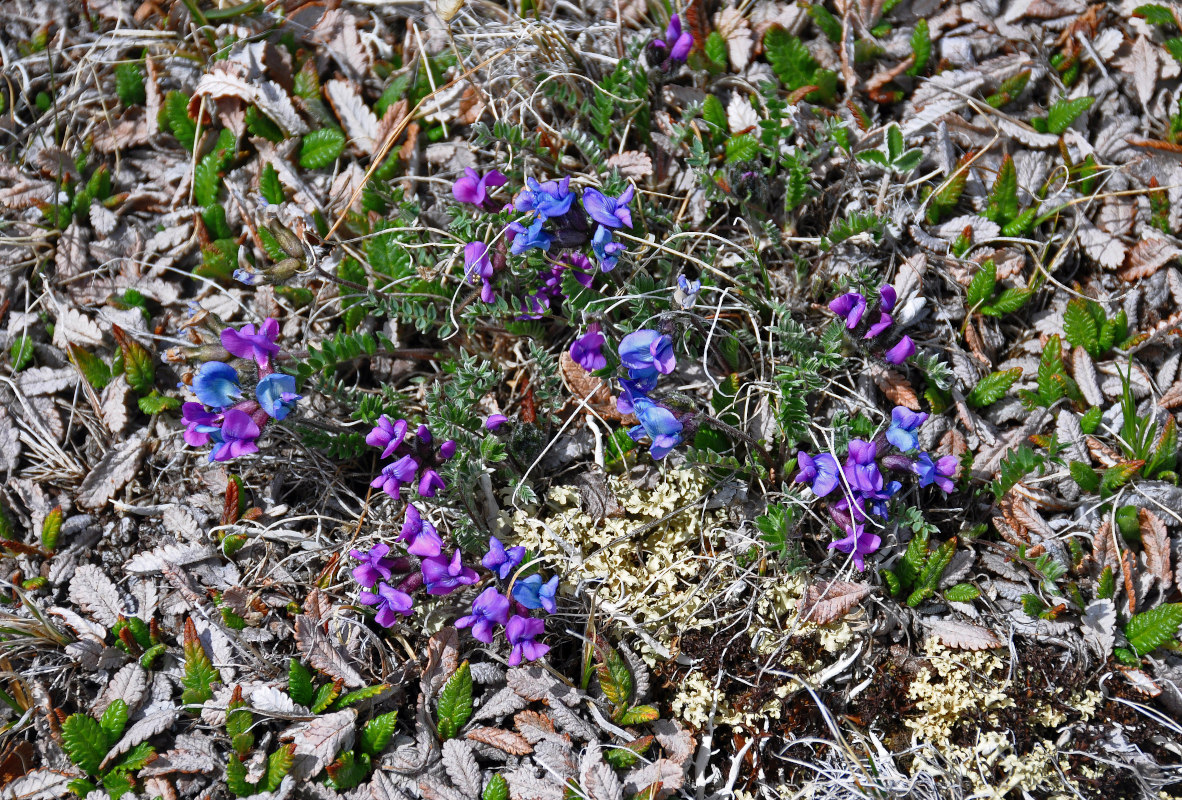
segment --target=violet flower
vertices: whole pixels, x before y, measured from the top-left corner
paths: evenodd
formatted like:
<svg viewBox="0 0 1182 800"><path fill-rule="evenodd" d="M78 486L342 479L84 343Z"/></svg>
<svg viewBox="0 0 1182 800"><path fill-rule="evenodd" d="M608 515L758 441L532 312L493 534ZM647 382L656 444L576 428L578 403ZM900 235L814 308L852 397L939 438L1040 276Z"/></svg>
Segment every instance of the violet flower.
<svg viewBox="0 0 1182 800"><path fill-rule="evenodd" d="M509 599L500 594L496 587L489 586L473 601L471 614L457 619L454 625L458 628L471 627L471 632L474 638L486 644L492 644L494 637L494 627L498 624L503 625L507 624L510 605Z"/></svg>
<svg viewBox="0 0 1182 800"><path fill-rule="evenodd" d="M678 275L678 287L674 291L674 299L683 310L690 310L696 305L697 299L701 289L701 281L697 280L689 281L684 274Z"/></svg>
<svg viewBox="0 0 1182 800"><path fill-rule="evenodd" d="M642 391L649 391L655 388L658 374L669 374L676 368L676 359L673 349L671 337L650 329L641 329L625 336L621 341L618 350L621 363L629 372L629 376Z"/></svg>
<svg viewBox="0 0 1182 800"><path fill-rule="evenodd" d="M844 318L847 329L852 330L857 327L866 309L866 299L859 293L853 291L842 295L830 302L829 309L839 316Z"/></svg>
<svg viewBox="0 0 1182 800"><path fill-rule="evenodd" d="M887 441L902 452L908 452L919 447L917 432L918 428L926 421L928 414L916 412L898 405L892 412L892 422L885 434Z"/></svg>
<svg viewBox="0 0 1182 800"><path fill-rule="evenodd" d="M395 539L408 544L407 553L422 557L431 557L438 556L442 550L442 540L434 526L429 522L422 519L420 512L413 504L407 504L405 518L400 533Z"/></svg>
<svg viewBox="0 0 1182 800"><path fill-rule="evenodd" d="M376 426L370 431L365 440L367 445L383 449L381 458L389 458L403 442L408 428L407 422L402 419L392 422L384 413L379 419Z"/></svg>
<svg viewBox="0 0 1182 800"><path fill-rule="evenodd" d="M486 190L506 184L508 179L498 169L493 169L482 176L474 168L466 167L464 175L455 181L452 190L453 196L459 202L472 204L483 208L487 211L495 210L487 206L489 198Z"/></svg>
<svg viewBox="0 0 1182 800"><path fill-rule="evenodd" d="M350 552L350 556L363 562L354 568L351 573L357 583L367 589L371 589L379 581L389 579L393 572L394 562L386 557L390 551L389 545L384 543L378 543L365 552L353 548Z"/></svg>
<svg viewBox="0 0 1182 800"><path fill-rule="evenodd" d="M670 410L658 405L647 397L637 396L632 399L632 406L640 424L628 430L629 435L635 442L646 436L651 439L650 455L655 459L661 459L682 441L683 425Z"/></svg>
<svg viewBox="0 0 1182 800"><path fill-rule="evenodd" d="M417 489L418 494L422 497L432 498L436 495L438 491L447 489L446 483L438 473L434 469L428 468L423 470Z"/></svg>
<svg viewBox="0 0 1182 800"><path fill-rule="evenodd" d="M506 623L506 637L512 646L511 652L507 662L509 666L518 666L523 660L530 661L539 659L550 649L548 645L533 640L544 632L544 620L514 615Z"/></svg>
<svg viewBox="0 0 1182 800"><path fill-rule="evenodd" d="M220 431L210 436L218 444L210 453L210 461L223 462L240 456L258 452L256 441L260 434L260 428L247 412L237 409L230 409L225 414Z"/></svg>
<svg viewBox="0 0 1182 800"><path fill-rule="evenodd" d="M512 588L513 599L526 608L533 610L540 608L551 614L557 611L555 598L559 580L557 575L552 576L550 580L544 583L542 577L535 573L515 582Z"/></svg>
<svg viewBox="0 0 1182 800"><path fill-rule="evenodd" d="M240 331L230 327L223 330L220 337L223 347L232 354L241 358L253 358L261 369L268 365L270 356L278 352L280 348L276 343L279 330L278 322L273 318L267 318L257 332L254 323L245 324Z"/></svg>
<svg viewBox="0 0 1182 800"><path fill-rule="evenodd" d="M571 358L585 370L589 372L605 368L608 362L602 352L602 347L605 342L605 337L600 333L598 323L591 323L588 332L574 341L570 349Z"/></svg>
<svg viewBox="0 0 1182 800"><path fill-rule="evenodd" d="M916 351L916 346L909 336L904 335L898 343L884 354L884 357L887 362L897 365L902 363L907 359L915 355Z"/></svg>
<svg viewBox="0 0 1182 800"><path fill-rule="evenodd" d="M286 417L302 397L295 392L296 382L293 376L280 373L271 373L260 380L256 388L256 396L260 405L269 416L280 421Z"/></svg>
<svg viewBox="0 0 1182 800"><path fill-rule="evenodd" d="M485 427L489 432L494 432L503 424L508 421L508 417L501 414L491 414L485 421Z"/></svg>
<svg viewBox="0 0 1182 800"><path fill-rule="evenodd" d="M664 39L654 40L650 46L658 55L658 60L667 60L671 62L685 62L694 44L693 35L687 30L683 32L681 20L679 14L673 14L666 30Z"/></svg>
<svg viewBox="0 0 1182 800"><path fill-rule="evenodd" d="M823 497L831 493L839 484L840 468L836 460L831 454L823 453L813 457L803 451L797 451L797 462L800 471L794 482L809 484L813 492L819 497Z"/></svg>
<svg viewBox="0 0 1182 800"><path fill-rule="evenodd" d="M532 212L537 213L539 222L549 218L563 216L570 208L575 198L569 187L570 179L569 175L558 181L549 181L539 184L535 178L526 178L527 188L521 191L514 204L516 210L521 213Z"/></svg>
<svg viewBox="0 0 1182 800"><path fill-rule="evenodd" d="M219 423L223 415L213 412L207 411L201 403L187 402L182 405L182 420L186 426L184 437L185 442L191 446L202 446L209 443L211 439L210 435L220 430Z"/></svg>
<svg viewBox="0 0 1182 800"><path fill-rule="evenodd" d="M634 195L634 187L630 185L617 197L611 197L594 188L588 188L584 190L582 200L584 208L589 216L596 222L608 228L633 227L629 205Z"/></svg>
<svg viewBox="0 0 1182 800"><path fill-rule="evenodd" d="M241 396L238 374L229 364L217 361L210 361L201 365L194 376L192 389L197 398L203 405L218 409L225 408Z"/></svg>
<svg viewBox="0 0 1182 800"><path fill-rule="evenodd" d="M421 567L422 574L427 587L428 594L437 595L446 595L463 585L469 585L475 583L479 580L479 575L472 569L462 565L460 550L456 549L451 558L441 555L427 558L423 560Z"/></svg>
<svg viewBox="0 0 1182 800"><path fill-rule="evenodd" d="M539 216L534 222L527 227L519 222L512 222L508 227L514 234L510 249L513 254L521 255L531 249L537 249L548 250L552 243L552 236L542 229L546 221L545 217Z"/></svg>
<svg viewBox="0 0 1182 800"><path fill-rule="evenodd" d="M952 480L956 473L959 462L955 456L950 455L942 457L937 461L933 462L931 456L926 452L920 454L912 470L919 476L919 487L925 487L934 483L948 495L954 490L954 484Z"/></svg>
<svg viewBox="0 0 1182 800"><path fill-rule="evenodd" d="M893 318L888 314L884 312L880 312L879 320L869 327L863 338L867 340L872 339L876 337L888 329L893 323Z"/></svg>
<svg viewBox="0 0 1182 800"><path fill-rule="evenodd" d="M516 546L506 549L497 537L490 536L488 553L482 558L481 565L493 572L500 580L506 580L521 563L526 553L526 548L522 546Z"/></svg>
<svg viewBox="0 0 1182 800"><path fill-rule="evenodd" d="M489 247L484 241L473 241L464 246L465 277L474 283L481 278L487 279L492 277L494 270L489 254Z"/></svg>
<svg viewBox="0 0 1182 800"><path fill-rule="evenodd" d="M614 242L612 231L608 227L600 225L597 229L592 240L592 249L600 263L601 271L610 272L617 266L620 253L624 251L625 247L622 243Z"/></svg>
<svg viewBox="0 0 1182 800"><path fill-rule="evenodd" d="M413 601L410 595L386 583L378 583L376 592L366 591L360 592L359 597L360 602L365 605L377 605L375 621L383 627L390 627L395 623L397 615L409 616L413 607Z"/></svg>
<svg viewBox="0 0 1182 800"><path fill-rule="evenodd" d="M864 557L876 551L881 543L881 538L873 533L867 533L862 524L855 524L847 527L847 536L840 540L830 543L828 549L835 549L847 554L851 554L855 565L859 571L865 571Z"/></svg>
<svg viewBox="0 0 1182 800"><path fill-rule="evenodd" d="M874 442L869 442L859 439L854 439L849 442L844 471L851 488L856 491L870 493L876 492L882 489L883 478L876 462L877 446Z"/></svg>

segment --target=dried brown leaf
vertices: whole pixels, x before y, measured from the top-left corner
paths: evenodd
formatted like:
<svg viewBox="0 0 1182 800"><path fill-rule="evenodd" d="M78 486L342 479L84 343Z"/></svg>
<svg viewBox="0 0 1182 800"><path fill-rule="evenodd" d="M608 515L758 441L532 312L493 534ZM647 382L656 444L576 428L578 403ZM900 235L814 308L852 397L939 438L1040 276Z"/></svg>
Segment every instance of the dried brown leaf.
<svg viewBox="0 0 1182 800"><path fill-rule="evenodd" d="M876 363L872 363L870 369L871 375L876 385L893 404L904 406L915 411L921 410L918 396L911 384L905 377L883 365Z"/></svg>
<svg viewBox="0 0 1182 800"><path fill-rule="evenodd" d="M356 83L338 78L324 84L325 93L348 137L350 145L357 155L372 155L381 142L380 135L379 120L361 96Z"/></svg>
<svg viewBox="0 0 1182 800"><path fill-rule="evenodd" d="M124 666L111 678L103 692L94 703L91 711L99 717L114 700L119 699L125 702L129 710L133 710L139 705L145 694L148 685L147 672L137 663L133 662Z"/></svg>
<svg viewBox="0 0 1182 800"><path fill-rule="evenodd" d="M342 680L348 688L359 688L365 685L365 681L352 665L349 656L331 643L326 632L305 613L296 616L295 627L296 644L312 666L333 677Z"/></svg>
<svg viewBox="0 0 1182 800"><path fill-rule="evenodd" d="M138 472L146 449L146 435L142 432L114 446L85 478L79 488L76 500L77 504L85 508L98 508L104 506L111 496L134 478Z"/></svg>
<svg viewBox="0 0 1182 800"><path fill-rule="evenodd" d="M615 153L608 157L605 162L607 166L618 169L623 177L635 180L640 180L653 174L653 166L651 157L647 154L639 151L626 151Z"/></svg>
<svg viewBox="0 0 1182 800"><path fill-rule="evenodd" d="M160 708L152 711L133 723L124 733L120 740L109 750L102 763L102 767L106 768L120 756L128 751L133 747L162 732L171 728L180 712L179 706Z"/></svg>
<svg viewBox="0 0 1182 800"><path fill-rule="evenodd" d="M1171 542L1165 523L1152 510L1141 508L1139 512L1142 545L1144 550L1147 569L1160 581L1163 592L1168 592L1172 582L1171 559Z"/></svg>
<svg viewBox="0 0 1182 800"><path fill-rule="evenodd" d="M834 580L826 582L809 585L801 602L802 620L820 625L828 624L846 615L863 598L874 588L868 584L856 583Z"/></svg>
<svg viewBox="0 0 1182 800"><path fill-rule="evenodd" d="M202 76L190 100L190 114L198 109L202 95L217 98L232 97L254 105L269 118L289 137L304 133L309 129L297 112L290 98L281 86L273 81L250 80L234 72L239 64L216 64L211 70Z"/></svg>
<svg viewBox="0 0 1182 800"><path fill-rule="evenodd" d="M316 775L342 751L350 749L354 739L357 711L351 707L344 710L320 716L285 733L282 738L291 740L295 745L294 755L306 757L310 762L302 768L301 773L309 777Z"/></svg>
<svg viewBox="0 0 1182 800"><path fill-rule="evenodd" d="M475 798L480 794L482 785L481 771L473 753L472 746L463 740L455 739L449 739L442 745L442 759L444 767L451 781L465 796Z"/></svg>
<svg viewBox="0 0 1182 800"><path fill-rule="evenodd" d="M523 735L510 731L494 727L476 727L465 734L466 738L493 746L511 755L521 756L532 752L532 747L530 743Z"/></svg>
<svg viewBox="0 0 1182 800"><path fill-rule="evenodd" d="M925 624L929 631L934 635L945 645L956 649L973 650L993 649L1004 645L993 632L986 628L952 620L934 620Z"/></svg>
<svg viewBox="0 0 1182 800"><path fill-rule="evenodd" d="M1172 238L1148 229L1142 236L1141 240L1128 252L1119 275L1122 279L1131 282L1151 276L1164 266L1178 258L1182 251L1175 243Z"/></svg>

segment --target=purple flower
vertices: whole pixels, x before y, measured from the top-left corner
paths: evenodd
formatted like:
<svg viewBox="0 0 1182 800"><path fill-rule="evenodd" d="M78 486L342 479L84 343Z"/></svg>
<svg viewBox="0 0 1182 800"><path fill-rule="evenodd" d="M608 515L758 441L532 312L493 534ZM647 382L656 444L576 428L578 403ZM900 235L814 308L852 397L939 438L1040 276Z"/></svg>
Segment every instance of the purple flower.
<svg viewBox="0 0 1182 800"><path fill-rule="evenodd" d="M880 304L882 312L888 312L892 311L897 300L897 293L893 286L886 285L880 288L879 295Z"/></svg>
<svg viewBox="0 0 1182 800"><path fill-rule="evenodd" d="M589 216L596 222L608 228L633 227L629 205L634 195L634 189L630 184L622 194L615 198L607 196L595 188L588 188L584 191L582 199L584 208Z"/></svg>
<svg viewBox="0 0 1182 800"><path fill-rule="evenodd" d="M882 489L883 478L876 462L877 446L874 442L869 442L859 439L854 439L849 442L847 458L845 464L845 475L851 487L856 491L868 493L873 493Z"/></svg>
<svg viewBox="0 0 1182 800"><path fill-rule="evenodd" d="M384 413L379 419L377 424L366 437L367 445L382 449L381 459L387 458L391 456L404 440L408 427L407 422L402 419L392 422Z"/></svg>
<svg viewBox="0 0 1182 800"><path fill-rule="evenodd" d="M187 425L184 437L185 442L191 446L202 446L209 443L211 434L221 429L217 423L221 421L221 415L214 412L207 411L201 403L187 402L182 405L182 421Z"/></svg>
<svg viewBox="0 0 1182 800"><path fill-rule="evenodd" d="M539 216L534 222L527 227L519 222L510 223L508 227L514 234L511 245L511 252L516 255L520 255L533 248L548 250L552 243L552 237L542 229L546 221L545 217Z"/></svg>
<svg viewBox="0 0 1182 800"><path fill-rule="evenodd" d="M550 649L548 645L534 641L536 637L544 633L544 620L513 615L506 624L506 636L512 648L508 661L509 666L518 666L523 660L531 661L541 658Z"/></svg>
<svg viewBox="0 0 1182 800"><path fill-rule="evenodd" d="M439 455L444 461L449 460L454 456L457 449L457 443L453 440L447 440L439 447Z"/></svg>
<svg viewBox="0 0 1182 800"><path fill-rule="evenodd" d="M866 309L866 299L859 293L851 292L840 296L829 303L829 309L839 316L845 319L847 329L852 330L859 324Z"/></svg>
<svg viewBox="0 0 1182 800"><path fill-rule="evenodd" d="M218 409L224 408L241 396L241 391L238 376L234 368L223 362L211 361L203 364L199 367L193 381L192 390L197 398L203 405Z"/></svg>
<svg viewBox="0 0 1182 800"><path fill-rule="evenodd" d="M240 331L233 328L227 328L221 332L221 342L224 348L232 354L241 358L253 358L260 368L268 366L270 356L278 352L280 348L276 343L279 330L277 319L267 318L257 332L254 323L245 324Z"/></svg>
<svg viewBox="0 0 1182 800"><path fill-rule="evenodd" d="M408 460L412 468L410 479L414 478L414 473L417 469L417 464L409 455L398 461L386 465L371 483L371 487L380 489L392 498L398 499L401 486L409 480L399 477L406 474Z"/></svg>
<svg viewBox="0 0 1182 800"><path fill-rule="evenodd" d="M508 421L508 417L501 414L492 414L486 419L485 424L486 429L491 432L494 432L503 424Z"/></svg>
<svg viewBox="0 0 1182 800"><path fill-rule="evenodd" d="M678 287L674 292L674 299L680 305L683 310L691 310L697 302L697 298L701 288L701 284L700 280L689 281L684 274L678 275Z"/></svg>
<svg viewBox="0 0 1182 800"><path fill-rule="evenodd" d="M629 435L635 442L647 435L651 441L650 455L656 460L663 457L682 441L683 425L670 410L658 405L647 397L637 396L632 399L633 409L640 423L629 430Z"/></svg>
<svg viewBox="0 0 1182 800"><path fill-rule="evenodd" d="M424 557L438 556L442 549L442 541L435 528L432 524L422 519L420 512L413 504L407 504L405 518L399 535L396 540L408 543L407 552L413 555Z"/></svg>
<svg viewBox="0 0 1182 800"><path fill-rule="evenodd" d="M917 429L927 420L927 413L918 413L898 405L892 412L892 422L886 433L887 441L901 451L906 452L916 449L918 445Z"/></svg>
<svg viewBox="0 0 1182 800"><path fill-rule="evenodd" d="M868 340L875 338L889 328L893 324L893 320L891 316L885 312L881 312L878 321L869 327L863 338Z"/></svg>
<svg viewBox="0 0 1182 800"><path fill-rule="evenodd" d="M552 576L550 580L544 583L541 576L535 573L515 582L512 588L513 599L526 608L533 610L540 608L551 614L556 612L556 606L555 597L559 581L558 575Z"/></svg>
<svg viewBox="0 0 1182 800"><path fill-rule="evenodd" d="M612 231L608 227L600 225L597 229L592 240L592 249L600 263L602 272L610 272L618 265L619 253L624 251L625 247L622 243L614 242Z"/></svg>
<svg viewBox="0 0 1182 800"><path fill-rule="evenodd" d="M507 624L510 604L509 599L500 594L496 587L488 587L473 601L471 614L460 618L454 623L457 628L471 627L473 638L490 645L493 641L495 624Z"/></svg>
<svg viewBox="0 0 1182 800"><path fill-rule="evenodd" d="M366 591L360 592L359 599L363 605L377 605L375 621L383 627L390 627L395 623L397 613L408 617L414 604L410 595L385 583L378 583L376 592Z"/></svg>
<svg viewBox="0 0 1182 800"><path fill-rule="evenodd" d="M248 413L238 409L230 409L225 414L220 432L211 435L217 445L210 454L210 460L220 462L241 456L258 452L256 441L260 434L260 429Z"/></svg>
<svg viewBox="0 0 1182 800"><path fill-rule="evenodd" d="M884 357L887 362L897 365L902 363L916 353L916 346L909 336L904 335L900 341L893 347L885 353Z"/></svg>
<svg viewBox="0 0 1182 800"><path fill-rule="evenodd" d="M570 349L571 358L588 372L604 368L607 364L606 357L602 354L601 350L606 338L599 332L597 324L593 323L592 329L582 336L575 340Z"/></svg>
<svg viewBox="0 0 1182 800"><path fill-rule="evenodd" d="M943 457L933 463L930 455L926 452L920 454L913 468L919 479L919 487L925 487L934 483L948 495L954 490L953 478L957 472L958 462L956 457L951 455Z"/></svg>
<svg viewBox="0 0 1182 800"><path fill-rule="evenodd" d="M831 493L839 484L839 478L840 468L835 458L827 453L822 453L814 458L803 451L796 453L800 472L794 480L798 483L809 483L812 490L818 497L823 497Z"/></svg>
<svg viewBox="0 0 1182 800"><path fill-rule="evenodd" d="M446 484L438 473L433 469L428 468L423 471L417 488L418 494L422 497L430 498L436 496L437 492L446 489Z"/></svg>
<svg viewBox="0 0 1182 800"><path fill-rule="evenodd" d="M271 373L260 380L256 388L256 396L260 405L269 416L277 420L283 420L302 396L295 393L296 385L294 376L279 373Z"/></svg>
<svg viewBox="0 0 1182 800"><path fill-rule="evenodd" d="M670 374L676 366L676 359L670 337L649 329L641 329L625 336L621 341L618 350L621 363L629 372L630 378L644 391L651 390L656 384L657 374Z"/></svg>
<svg viewBox="0 0 1182 800"><path fill-rule="evenodd" d="M634 412L635 402L638 398L648 399L644 391L636 382L624 379L620 379L622 390L617 399L617 409L623 414L630 414Z"/></svg>
<svg viewBox="0 0 1182 800"><path fill-rule="evenodd" d="M575 197L569 188L570 176L566 176L560 181L550 181L540 184L533 178L526 178L527 189L522 190L515 202L515 209L521 213L536 212L539 222L552 217L560 217L568 212Z"/></svg>
<svg viewBox="0 0 1182 800"><path fill-rule="evenodd" d="M358 584L368 589L372 588L378 581L389 579L395 566L392 560L386 557L390 551L389 545L382 543L377 543L366 552L354 549L349 552L352 557L361 561L361 564L353 568L352 575Z"/></svg>
<svg viewBox="0 0 1182 800"><path fill-rule="evenodd" d="M662 53L667 53L668 58L674 62L684 62L692 48L694 43L693 35L688 31L683 31L679 14L674 14L671 18L666 30L664 40L655 40L652 45Z"/></svg>
<svg viewBox="0 0 1182 800"><path fill-rule="evenodd" d="M490 535L488 553L483 557L481 562L483 566L493 572L501 580L506 580L520 564L526 553L526 548L522 546L515 546L506 550L498 538Z"/></svg>
<svg viewBox="0 0 1182 800"><path fill-rule="evenodd" d="M507 177L494 168L482 176L473 168L467 167L463 176L455 181L452 190L453 195L457 201L484 207L487 199L487 190L504 185L507 181Z"/></svg>
<svg viewBox="0 0 1182 800"><path fill-rule="evenodd" d="M465 245L464 250L465 276L475 283L478 278L491 278L494 270L489 254L488 245L482 241L473 241Z"/></svg>
<svg viewBox="0 0 1182 800"><path fill-rule="evenodd" d="M453 591L460 586L476 583L479 579L478 574L472 569L462 565L460 552L457 548L450 560L444 554L424 559L421 566L422 575L426 584L428 593L434 595L446 595Z"/></svg>
<svg viewBox="0 0 1182 800"><path fill-rule="evenodd" d="M854 524L847 528L847 537L829 544L829 549L835 549L848 554L852 554L854 563L859 571L865 570L864 557L876 551L881 543L881 538L875 534L865 532L863 524Z"/></svg>

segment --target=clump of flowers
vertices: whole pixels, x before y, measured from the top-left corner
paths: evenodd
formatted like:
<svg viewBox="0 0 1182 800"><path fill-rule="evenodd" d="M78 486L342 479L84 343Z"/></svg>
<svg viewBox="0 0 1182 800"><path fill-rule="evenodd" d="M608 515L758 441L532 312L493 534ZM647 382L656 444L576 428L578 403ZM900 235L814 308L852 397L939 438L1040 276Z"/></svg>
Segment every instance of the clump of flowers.
<svg viewBox="0 0 1182 800"><path fill-rule="evenodd" d="M439 490L446 489L446 484L437 471L442 464L454 456L457 444L452 440L444 441L438 448L434 447L432 434L427 426L421 424L413 435L408 436L409 424L403 419L392 421L383 414L366 438L366 443L382 451L382 458L393 458L371 483L372 487L381 489L391 497L397 499L402 485L415 485L419 497L434 497Z"/></svg>
<svg viewBox="0 0 1182 800"><path fill-rule="evenodd" d="M654 39L647 47L650 63L656 65L662 72L669 72L678 64L685 63L694 45L694 38L688 30L684 30L679 14L673 14L662 39Z"/></svg>
<svg viewBox="0 0 1182 800"><path fill-rule="evenodd" d="M624 414L634 413L640 424L629 430L630 437L636 442L648 436L651 442L650 453L654 459L662 458L681 442L686 432L686 413L673 410L648 396L655 389L660 375L670 374L677 366L671 336L651 329L641 329L625 336L621 341L618 350L620 361L629 376L621 381L622 390L617 400L617 409Z"/></svg>
<svg viewBox="0 0 1182 800"><path fill-rule="evenodd" d="M187 444L198 447L213 443L209 459L220 462L258 452L257 442L270 420L284 420L300 399L294 377L273 371L272 359L280 350L277 340L279 329L276 319L267 318L260 327L248 323L240 329L228 327L219 334L225 357L233 356L248 364L253 361L257 368L253 397L244 397L241 376L236 367L224 360L211 360L199 365L190 387L197 401L182 404L182 419L186 427L184 438Z"/></svg>
<svg viewBox="0 0 1182 800"><path fill-rule="evenodd" d="M958 460L952 455L933 460L927 452L919 452L918 430L928 416L903 407L893 409L891 426L872 441L854 439L849 442L845 460L841 465L832 453L812 455L802 451L797 454L798 473L794 482L808 485L817 497L826 498L838 493L838 499L826 503L830 517L845 534L844 538L830 543L829 547L851 555L857 569L864 570L864 557L878 550L882 538L866 528L875 524L875 519L886 520L889 515L889 499L903 487L899 480L886 480L883 470L918 475L920 488L934 484L945 493L951 493Z"/></svg>
<svg viewBox="0 0 1182 800"><path fill-rule="evenodd" d="M877 303L869 307L866 297L858 292L848 292L834 299L829 305L830 310L844 320L846 328L851 334L864 340L874 340L874 344L879 345L878 339L893 326L894 320L890 314L897 300L897 293L893 286L887 285L879 290ZM897 365L916 354L916 346L909 336L903 335L894 345L883 350L882 357L889 363Z"/></svg>

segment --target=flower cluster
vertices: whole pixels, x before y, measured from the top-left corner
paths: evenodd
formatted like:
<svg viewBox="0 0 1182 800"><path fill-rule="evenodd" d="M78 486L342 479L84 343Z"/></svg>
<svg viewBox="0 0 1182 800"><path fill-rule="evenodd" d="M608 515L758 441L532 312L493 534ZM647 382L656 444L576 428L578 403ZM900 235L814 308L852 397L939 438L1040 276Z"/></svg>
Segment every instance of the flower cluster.
<svg viewBox="0 0 1182 800"><path fill-rule="evenodd" d="M683 30L681 18L678 14L673 14L668 25L663 39L654 39L648 46L648 50L650 63L658 65L663 72L669 72L676 65L686 61L694 45L694 38L688 30Z"/></svg>
<svg viewBox="0 0 1182 800"><path fill-rule="evenodd" d="M232 364L216 360L201 364L194 377L191 388L198 402L185 402L182 408L182 420L186 426L184 437L187 444L196 447L214 443L209 459L218 462L258 452L257 441L269 420L284 420L301 397L296 391L295 377L274 371L270 358L279 352L277 320L268 317L260 327L248 323L239 330L229 327L222 331L220 337L222 345L229 355L254 361L257 367L257 379L253 398L244 399L239 373Z"/></svg>
<svg viewBox="0 0 1182 800"><path fill-rule="evenodd" d="M844 319L846 328L852 333L861 335L864 340L875 340L891 328L894 322L890 314L897 300L896 290L888 284L880 289L878 301L871 309L864 295L857 292L849 292L838 297L829 303L830 310ZM904 335L898 342L883 353L883 358L889 363L897 365L916 354L916 346L909 336Z"/></svg>
<svg viewBox="0 0 1182 800"><path fill-rule="evenodd" d="M568 176L560 180L540 182L530 177L511 205L515 211L526 216L509 224L504 232L511 254L522 255L531 250L541 250L551 254L528 291L518 300L524 318L538 319L564 297L562 286L564 274L569 271L581 285L590 287L595 269L589 256L578 249L589 245L601 270L606 272L615 268L624 245L614 241L614 230L624 227L632 228L631 205L635 190L630 186L617 197L609 197L593 187L585 189L578 204ZM465 275L474 284L480 284L482 301L492 303L496 298L495 279L505 268L507 261L504 243L492 247L483 241L472 241L464 246ZM453 185L453 195L458 201L475 205L486 211L501 211L505 205L488 197L488 188L504 185L508 181L499 171L493 170L482 176L470 169Z"/></svg>
<svg viewBox="0 0 1182 800"><path fill-rule="evenodd" d="M391 497L397 499L402 485L415 483L419 497L434 497L439 490L446 489L446 485L437 470L440 465L454 456L457 447L454 440L445 441L437 449L433 447L433 437L427 426L421 424L413 435L408 436L409 425L405 419L392 421L384 414L366 437L366 443L382 451L382 459L394 458L371 483L372 488L380 488Z"/></svg>
<svg viewBox="0 0 1182 800"><path fill-rule="evenodd" d="M622 390L617 400L617 409L624 414L634 413L641 423L628 431L632 439L638 441L646 436L651 440L650 453L654 459L662 458L683 440L684 424L678 414L648 397L656 387L660 375L670 374L676 365L671 337L650 329L641 329L625 336L620 343L618 351L621 364L627 371L628 377L620 380Z"/></svg>
<svg viewBox="0 0 1182 800"><path fill-rule="evenodd" d="M920 488L933 484L946 493L951 493L957 466L956 457L946 456L934 461L926 451L915 454L919 446L917 430L927 418L927 414L915 412L903 407L893 409L891 424L885 432L871 441L853 439L849 443L843 465L831 453L821 453L814 456L802 451L797 453L798 473L794 482L808 484L816 496L825 498L841 487L840 498L827 504L830 517L847 535L828 547L851 555L857 568L863 571L865 556L875 552L881 544L881 537L865 528L872 518L886 519L889 514L889 500L903 486L899 480L886 480L882 471L909 472L918 476ZM894 447L897 453L881 453L888 447Z"/></svg>

